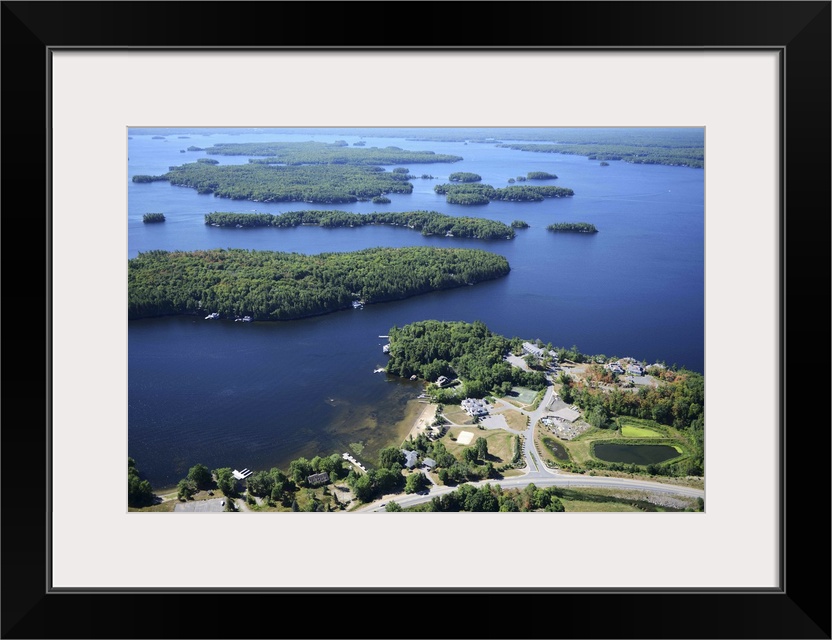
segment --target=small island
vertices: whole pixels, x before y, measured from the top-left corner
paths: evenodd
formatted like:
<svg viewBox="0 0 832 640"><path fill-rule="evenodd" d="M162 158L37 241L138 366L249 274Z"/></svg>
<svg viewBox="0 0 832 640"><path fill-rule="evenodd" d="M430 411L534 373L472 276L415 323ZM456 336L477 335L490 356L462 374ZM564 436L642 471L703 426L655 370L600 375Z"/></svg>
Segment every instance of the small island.
<svg viewBox="0 0 832 640"><path fill-rule="evenodd" d="M513 228L522 229L529 228L530 225L526 222L522 220L514 220L511 224L512 229Z"/></svg>
<svg viewBox="0 0 832 640"><path fill-rule="evenodd" d="M376 196L371 199L372 204L389 204L392 202L390 198L388 198L385 196Z"/></svg>
<svg viewBox="0 0 832 640"><path fill-rule="evenodd" d="M143 215L143 223L156 223L165 222L165 217L163 213L147 213Z"/></svg>
<svg viewBox="0 0 832 640"><path fill-rule="evenodd" d="M450 216L431 211L417 211L398 213L382 213L358 214L340 211L305 210L307 211L293 211L278 215L253 213L216 212L205 215L205 224L217 227L234 228L244 228L265 227L288 228L304 225L312 225L330 228L343 227L352 228L373 224L398 226L418 231L425 235L438 235L489 240L514 238L514 229L500 222L482 218Z"/></svg>
<svg viewBox="0 0 832 640"><path fill-rule="evenodd" d="M603 161L602 160L599 164L599 166L605 167L606 166L610 166L609 162Z"/></svg>
<svg viewBox="0 0 832 640"><path fill-rule="evenodd" d="M201 164L218 165L219 161L215 159L211 158L200 158L196 161Z"/></svg>
<svg viewBox="0 0 832 640"><path fill-rule="evenodd" d="M483 179L481 176L475 173L469 172L455 172L450 174L448 179L452 182L459 182L466 183L479 182Z"/></svg>
<svg viewBox="0 0 832 640"><path fill-rule="evenodd" d="M591 233L597 233L598 229L593 224L584 222L572 222L570 223L557 223L551 224L546 227L548 231L559 232Z"/></svg>
<svg viewBox="0 0 832 640"><path fill-rule="evenodd" d="M505 276L510 272L509 262L502 256L481 250L425 247L375 248L353 252L311 255L283 252L224 249L170 252L159 250L142 253L128 261L128 319L135 319L171 315L203 315L217 312L219 318L248 316L255 320L289 320L325 314L344 309L351 309L355 300L368 304L402 299L430 292L465 286Z"/></svg>
<svg viewBox="0 0 832 640"><path fill-rule="evenodd" d="M488 184L468 183L461 184L447 184L435 185L434 192L440 195L445 195L447 203L469 205L488 204L491 200L519 202L535 202L550 198L570 197L574 195L574 191L568 188L551 186L512 186L501 188L496 188Z"/></svg>
<svg viewBox="0 0 832 640"><path fill-rule="evenodd" d="M527 173L527 180L542 180L557 179L558 177L557 175L542 171L535 171Z"/></svg>

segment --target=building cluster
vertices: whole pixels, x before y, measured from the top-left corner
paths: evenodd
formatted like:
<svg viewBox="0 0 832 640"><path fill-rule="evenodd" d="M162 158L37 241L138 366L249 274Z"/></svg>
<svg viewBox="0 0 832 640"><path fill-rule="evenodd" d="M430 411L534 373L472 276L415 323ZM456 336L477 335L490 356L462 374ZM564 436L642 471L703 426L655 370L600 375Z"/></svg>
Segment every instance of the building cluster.
<svg viewBox="0 0 832 640"><path fill-rule="evenodd" d="M556 361L558 357L557 353L553 350L549 350L548 352L532 343L528 342L524 342L522 346L524 353L529 354L541 359L547 356L547 355Z"/></svg>
<svg viewBox="0 0 832 640"><path fill-rule="evenodd" d="M418 452L414 450L409 450L401 449L405 456L405 468L410 469L419 468ZM437 463L432 458L425 458L422 462L421 466L429 471L433 470Z"/></svg>
<svg viewBox="0 0 832 640"><path fill-rule="evenodd" d="M637 361L633 358L623 358L613 362L605 364L604 368L616 374L622 374L626 373L632 375L643 376L645 373L645 368Z"/></svg>
<svg viewBox="0 0 832 640"><path fill-rule="evenodd" d="M466 398L461 403L461 405L466 412L472 417L477 417L485 415L488 415L488 407L486 402L482 399Z"/></svg>

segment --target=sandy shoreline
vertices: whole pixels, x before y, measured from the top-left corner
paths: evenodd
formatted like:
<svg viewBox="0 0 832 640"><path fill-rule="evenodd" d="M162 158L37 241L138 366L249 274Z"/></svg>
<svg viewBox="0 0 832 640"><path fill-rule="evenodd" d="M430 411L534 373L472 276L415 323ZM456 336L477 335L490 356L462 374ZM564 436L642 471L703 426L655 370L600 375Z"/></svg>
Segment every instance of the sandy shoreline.
<svg viewBox="0 0 832 640"><path fill-rule="evenodd" d="M433 403L427 403L414 422L412 427L405 439L405 441L411 437L415 438L429 426L432 424L436 416L437 405Z"/></svg>

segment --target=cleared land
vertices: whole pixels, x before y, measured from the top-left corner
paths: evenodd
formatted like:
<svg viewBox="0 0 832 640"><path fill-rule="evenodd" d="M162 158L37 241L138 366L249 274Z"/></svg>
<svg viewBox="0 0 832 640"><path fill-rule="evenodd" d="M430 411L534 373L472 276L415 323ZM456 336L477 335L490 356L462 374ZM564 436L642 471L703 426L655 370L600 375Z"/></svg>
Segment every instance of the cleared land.
<svg viewBox="0 0 832 640"><path fill-rule="evenodd" d="M463 429L457 428L451 428L442 440L448 452L458 458L461 457L462 450L471 446L475 446L477 438L485 438L487 443L489 460L496 465L508 463L512 459L513 453L513 439L515 436L507 432L501 430L489 431L474 430L475 436L470 445L466 446L450 439L452 437L456 438Z"/></svg>

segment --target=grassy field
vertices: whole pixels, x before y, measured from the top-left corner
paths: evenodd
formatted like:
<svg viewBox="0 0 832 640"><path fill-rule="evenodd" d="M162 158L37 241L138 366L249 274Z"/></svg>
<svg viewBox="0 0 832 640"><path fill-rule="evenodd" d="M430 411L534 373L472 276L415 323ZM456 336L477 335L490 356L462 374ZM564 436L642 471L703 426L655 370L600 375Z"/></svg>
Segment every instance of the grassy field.
<svg viewBox="0 0 832 640"><path fill-rule="evenodd" d="M489 460L496 466L510 462L513 455L513 441L514 435L502 430L494 430L484 431L473 428L461 428L457 427L450 429L442 439L442 441L449 453L460 459L463 449L475 445L477 438L482 437L486 439L489 453ZM451 440L451 436L455 439L462 430L474 433L474 437L469 445L463 445Z"/></svg>
<svg viewBox="0 0 832 640"><path fill-rule="evenodd" d="M501 415L505 418L509 428L519 431L524 431L527 427L527 416L524 415L516 411L511 410L507 410L496 415Z"/></svg>
<svg viewBox="0 0 832 640"><path fill-rule="evenodd" d="M474 425L474 420L465 411L462 407L454 405L446 405L442 413L449 421L455 424L466 425Z"/></svg>
<svg viewBox="0 0 832 640"><path fill-rule="evenodd" d="M174 500L169 500L158 504L142 508L128 507L128 512L173 512L176 501Z"/></svg>
<svg viewBox="0 0 832 640"><path fill-rule="evenodd" d="M663 435L650 429L628 425L622 425L621 430L622 436L626 438L660 438L664 437Z"/></svg>
<svg viewBox="0 0 832 640"><path fill-rule="evenodd" d="M666 433L668 429L651 420L641 419L628 416L622 416L616 419L621 427L622 436L628 438L658 438L667 437Z"/></svg>
<svg viewBox="0 0 832 640"><path fill-rule="evenodd" d="M564 506L565 512L638 512L642 511L631 504L615 502L598 502L583 500L573 500L561 499Z"/></svg>

